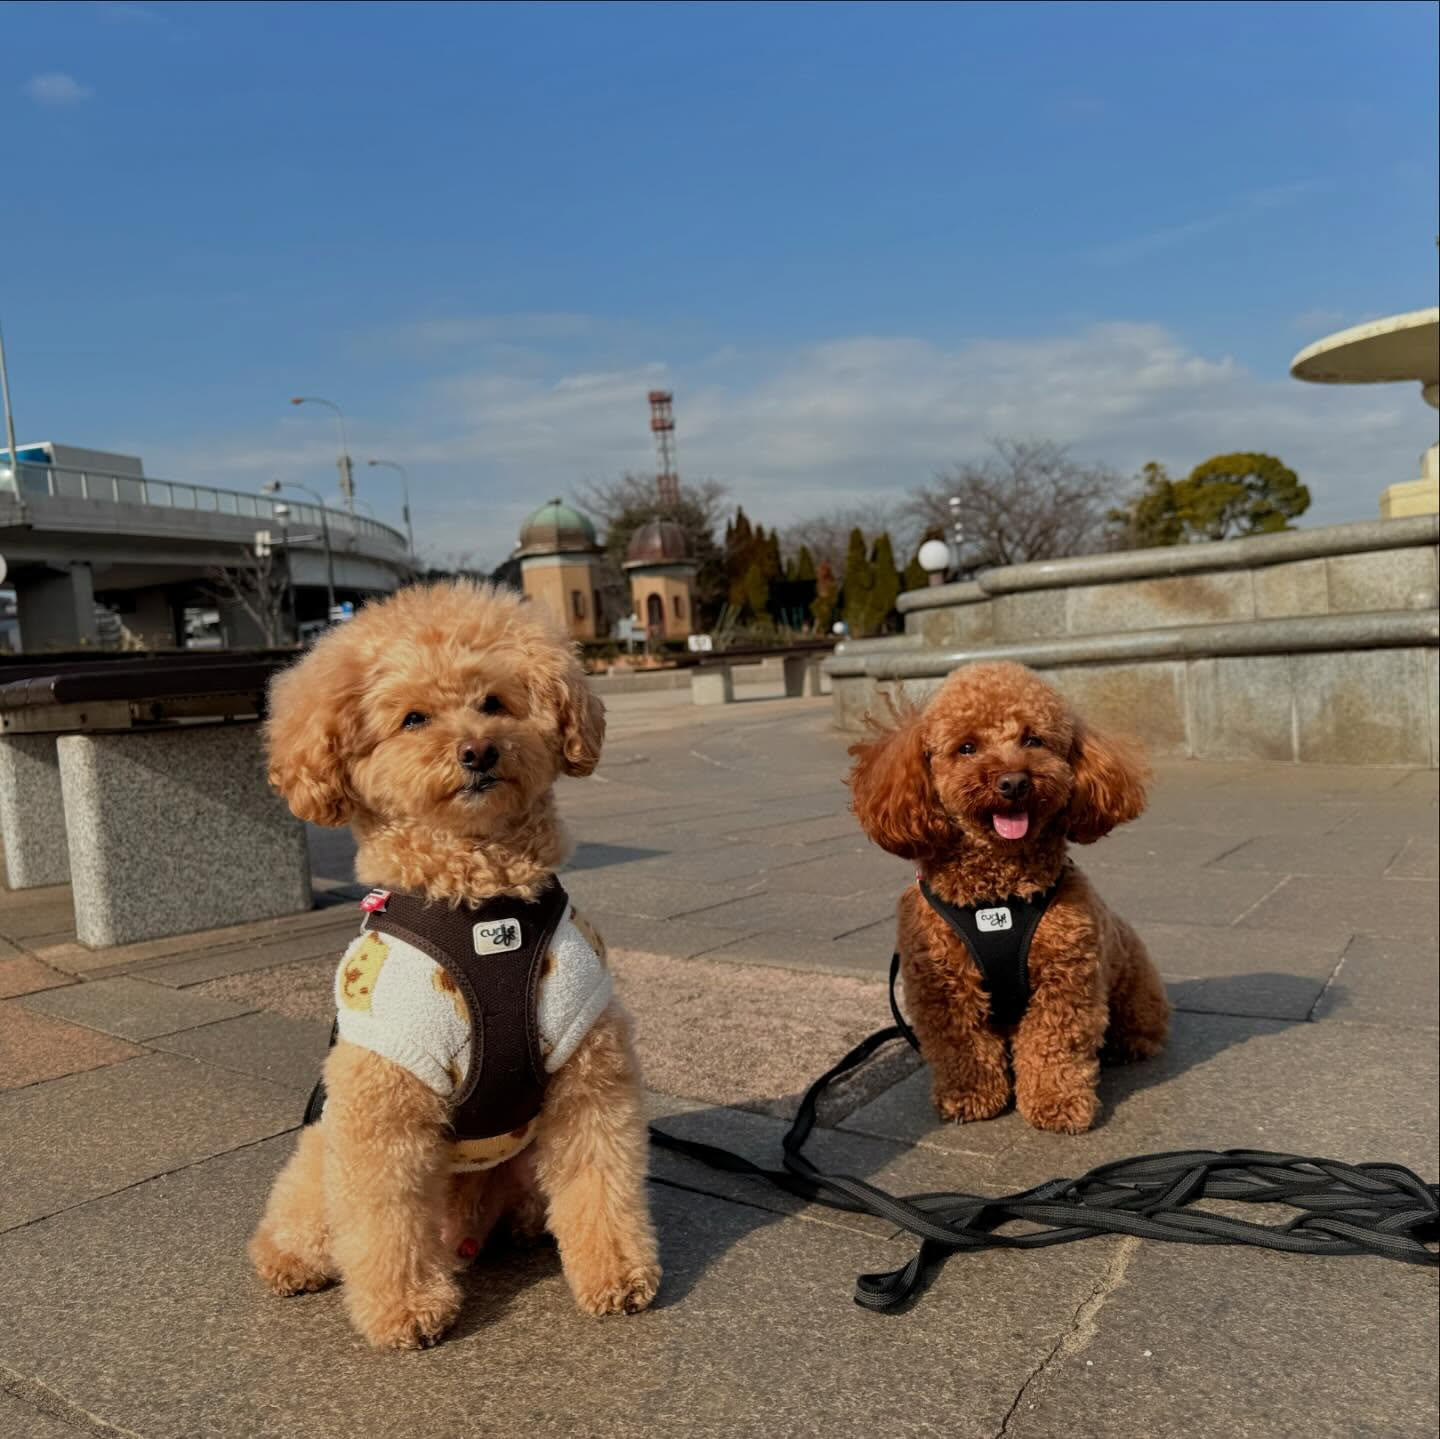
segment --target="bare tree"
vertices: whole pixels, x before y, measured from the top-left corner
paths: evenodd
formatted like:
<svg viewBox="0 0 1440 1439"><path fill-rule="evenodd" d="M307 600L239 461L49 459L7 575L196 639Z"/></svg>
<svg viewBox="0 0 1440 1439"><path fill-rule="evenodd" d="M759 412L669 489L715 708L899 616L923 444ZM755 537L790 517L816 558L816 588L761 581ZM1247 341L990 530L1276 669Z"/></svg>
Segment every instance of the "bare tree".
<svg viewBox="0 0 1440 1439"><path fill-rule="evenodd" d="M247 547L240 547L234 564L207 569L202 589L215 603L238 605L253 621L266 647L277 647L285 638L285 612L289 589L288 572L280 553L268 547L259 553Z"/></svg>
<svg viewBox="0 0 1440 1439"><path fill-rule="evenodd" d="M1000 440L993 442L994 454L978 462L966 462L938 475L930 486L913 490L906 511L923 530L941 530L949 539L952 525L951 497L958 497L965 544L961 568L967 571L1091 552L1107 547L1106 521L1121 480L1108 466L1087 464L1069 457L1067 447L1045 440Z"/></svg>
<svg viewBox="0 0 1440 1439"><path fill-rule="evenodd" d="M808 548L815 563L827 562L838 576L844 571L852 531L858 529L866 536L876 536L887 532L892 536L897 554L912 552L922 526L908 506L885 500L875 500L861 504L819 513L793 522L781 529L781 540L784 551L789 555L796 554L802 546Z"/></svg>

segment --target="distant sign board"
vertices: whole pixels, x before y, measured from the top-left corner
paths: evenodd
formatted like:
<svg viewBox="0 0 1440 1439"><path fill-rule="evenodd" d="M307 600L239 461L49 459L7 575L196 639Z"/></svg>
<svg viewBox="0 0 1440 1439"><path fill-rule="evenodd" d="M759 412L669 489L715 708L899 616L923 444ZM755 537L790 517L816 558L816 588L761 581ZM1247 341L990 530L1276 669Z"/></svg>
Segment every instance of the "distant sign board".
<svg viewBox="0 0 1440 1439"><path fill-rule="evenodd" d="M329 618L332 623L341 623L353 619L355 612L354 602L343 602L336 605L331 606L329 610Z"/></svg>
<svg viewBox="0 0 1440 1439"><path fill-rule="evenodd" d="M707 653L713 651L713 641L712 636L705 634L692 634L687 637L687 647L692 652L702 652Z"/></svg>

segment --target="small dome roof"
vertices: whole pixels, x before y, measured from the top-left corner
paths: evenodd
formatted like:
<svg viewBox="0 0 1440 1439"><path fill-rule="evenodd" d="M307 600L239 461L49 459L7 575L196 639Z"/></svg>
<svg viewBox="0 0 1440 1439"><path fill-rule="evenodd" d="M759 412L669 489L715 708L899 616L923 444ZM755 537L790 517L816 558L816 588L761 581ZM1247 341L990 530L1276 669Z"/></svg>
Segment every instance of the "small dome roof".
<svg viewBox="0 0 1440 1439"><path fill-rule="evenodd" d="M650 564L680 562L690 558L687 540L683 528L673 521L658 519L646 523L634 532L627 547L625 564Z"/></svg>
<svg viewBox="0 0 1440 1439"><path fill-rule="evenodd" d="M598 547L595 528L589 518L556 497L532 513L520 529L519 555L596 551Z"/></svg>

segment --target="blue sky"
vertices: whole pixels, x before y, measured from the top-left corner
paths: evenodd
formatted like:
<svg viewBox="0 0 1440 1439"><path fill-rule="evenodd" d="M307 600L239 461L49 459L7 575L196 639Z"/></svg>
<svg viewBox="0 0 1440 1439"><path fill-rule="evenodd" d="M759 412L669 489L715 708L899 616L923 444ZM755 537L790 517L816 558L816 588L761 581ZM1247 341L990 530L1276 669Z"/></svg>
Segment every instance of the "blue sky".
<svg viewBox="0 0 1440 1439"><path fill-rule="evenodd" d="M675 390L681 474L715 476L770 523L903 493L1000 436L1050 437L1128 471L1155 457L1182 471L1219 450L1279 452L1315 489L1314 521L1372 517L1383 485L1413 476L1435 426L1415 387L1316 388L1287 377L1294 352L1335 328L1436 303L1437 7L1427 4L830 5L97 4L0 6L0 149L7 220L0 243L0 299L21 436L141 453L150 473L248 489L275 475L333 490L333 432L323 411L286 405L295 392L334 398L351 416L352 450L409 464L421 549L499 561L527 508L584 480L653 467L644 392L657 383ZM382 519L399 514L394 482L360 467L361 492Z"/></svg>

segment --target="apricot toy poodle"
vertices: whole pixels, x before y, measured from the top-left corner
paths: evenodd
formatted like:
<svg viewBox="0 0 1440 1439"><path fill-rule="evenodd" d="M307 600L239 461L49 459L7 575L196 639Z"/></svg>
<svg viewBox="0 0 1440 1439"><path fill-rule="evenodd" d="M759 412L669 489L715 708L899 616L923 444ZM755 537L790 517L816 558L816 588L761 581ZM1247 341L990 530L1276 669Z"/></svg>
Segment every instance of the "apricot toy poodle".
<svg viewBox="0 0 1440 1439"><path fill-rule="evenodd" d="M1143 812L1148 770L1138 749L1089 728L1054 689L1019 663L981 662L957 669L923 709L901 704L853 748L852 805L867 835L883 849L916 862L917 880L898 901L898 947L905 1004L931 1074L934 1106L946 1121L982 1120L1000 1114L1013 1094L1018 1111L1035 1128L1078 1134L1095 1123L1100 1052L1121 1060L1154 1056L1166 1041L1170 1008L1164 987L1135 931L1106 905L1067 856L1070 843L1090 844Z"/></svg>
<svg viewBox="0 0 1440 1439"><path fill-rule="evenodd" d="M274 1186L249 1251L256 1270L275 1293L291 1295L341 1280L346 1308L358 1332L377 1349L429 1346L455 1319L462 1297L456 1273L501 1228L522 1239L550 1230L576 1303L589 1314L634 1313L649 1305L661 1277L646 1191L647 1139L628 1018L615 998L601 939L570 903L554 874L569 852L552 793L557 775L587 776L599 761L605 717L569 642L539 609L509 592L457 582L404 590L329 633L273 684L267 729L270 781L301 820L354 830L359 880L373 886L336 977L337 1029L309 1123Z"/></svg>

